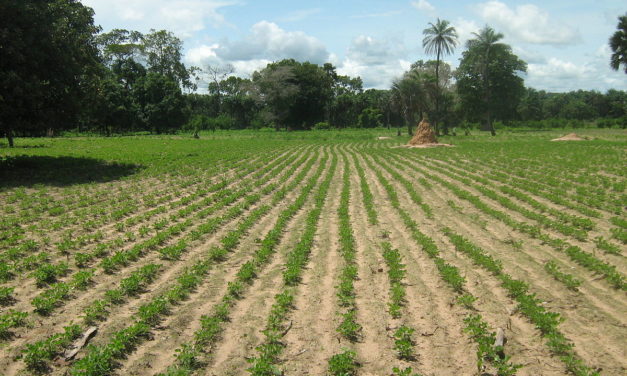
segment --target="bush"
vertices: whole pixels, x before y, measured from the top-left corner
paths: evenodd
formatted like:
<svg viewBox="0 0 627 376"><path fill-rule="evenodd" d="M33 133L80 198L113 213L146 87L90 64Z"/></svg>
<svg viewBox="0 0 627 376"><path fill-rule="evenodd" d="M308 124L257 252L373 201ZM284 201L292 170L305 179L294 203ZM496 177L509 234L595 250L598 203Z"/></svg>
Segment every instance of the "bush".
<svg viewBox="0 0 627 376"><path fill-rule="evenodd" d="M327 122L319 122L315 124L313 128L315 130L327 130L331 129L331 127L329 123Z"/></svg>
<svg viewBox="0 0 627 376"><path fill-rule="evenodd" d="M214 127L214 129L221 129L223 130L234 129L236 124L235 119L225 114L220 114L219 116L214 118L210 118L210 127Z"/></svg>
<svg viewBox="0 0 627 376"><path fill-rule="evenodd" d="M222 114L217 117L212 118L201 114L199 114L194 116L185 128L197 132L201 130L209 130L214 131L218 129L226 130L235 128L235 120L231 117L225 114Z"/></svg>
<svg viewBox="0 0 627 376"><path fill-rule="evenodd" d="M379 109L373 108L365 108L359 116L358 121L358 128L374 128L382 126L382 121L383 115Z"/></svg>

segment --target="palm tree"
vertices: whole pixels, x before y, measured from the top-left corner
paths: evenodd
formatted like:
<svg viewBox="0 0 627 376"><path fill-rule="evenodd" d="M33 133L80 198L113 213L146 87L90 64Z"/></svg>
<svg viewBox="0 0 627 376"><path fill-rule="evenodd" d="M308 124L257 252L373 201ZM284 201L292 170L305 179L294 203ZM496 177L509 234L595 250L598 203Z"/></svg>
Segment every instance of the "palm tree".
<svg viewBox="0 0 627 376"><path fill-rule="evenodd" d="M624 70L627 74L627 12L625 15L619 17L619 22L617 26L617 30L612 36L609 41L610 46L613 52L611 56L611 60L610 65L615 70L619 70L620 64L624 65Z"/></svg>
<svg viewBox="0 0 627 376"><path fill-rule="evenodd" d="M437 93L436 98L436 116L434 119L434 126L437 134L437 120L439 116L439 69L440 57L443 55L451 55L458 43L456 29L446 20L441 20L438 18L435 24L429 23L430 27L423 30L423 47L427 54L436 54L436 68L435 72L436 76L436 87Z"/></svg>
<svg viewBox="0 0 627 376"><path fill-rule="evenodd" d="M490 83L489 70L488 68L495 53L509 48L506 44L498 42L505 36L501 33L498 33L493 29L487 25L477 33L472 32L476 38L467 41L467 49L475 51L479 54L481 74L483 80L484 100L486 108L486 126L493 136L496 134L492 123L490 107Z"/></svg>

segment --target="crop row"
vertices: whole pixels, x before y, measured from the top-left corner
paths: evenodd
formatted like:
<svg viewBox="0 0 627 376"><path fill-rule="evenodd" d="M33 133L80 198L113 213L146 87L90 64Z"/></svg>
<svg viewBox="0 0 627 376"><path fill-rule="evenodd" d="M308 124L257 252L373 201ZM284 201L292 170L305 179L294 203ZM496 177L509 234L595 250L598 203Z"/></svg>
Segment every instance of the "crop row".
<svg viewBox="0 0 627 376"><path fill-rule="evenodd" d="M353 282L358 278L358 270L356 262L356 256L355 241L349 212L350 196L350 167L348 158L344 155L344 169L342 177L342 188L340 198L340 202L337 213L339 220L339 249L343 262L343 266L340 272L337 288L338 304L340 308L339 313L341 320L336 331L343 337L352 342L359 340L362 328L360 324L356 321L357 307L355 303L356 294ZM356 362L348 362L343 358L350 357L355 352L349 349L343 349L341 353L333 355L329 360L329 374L336 376L354 373Z"/></svg>
<svg viewBox="0 0 627 376"><path fill-rule="evenodd" d="M382 255L386 263L389 286L390 301L388 304L388 311L393 319L401 319L404 313L404 309L406 301L406 295L404 278L407 272L405 266L402 262L402 257L398 249L394 249L389 241L381 243ZM406 324L402 324L396 330L393 335L394 339L394 348L397 353L398 358L404 360L415 360L415 343L413 336L415 329ZM413 371L411 367L404 368L394 367L393 374L398 376L403 375L411 375Z"/></svg>
<svg viewBox="0 0 627 376"><path fill-rule="evenodd" d="M548 213L565 224L569 223L576 227L586 231L594 229L594 223L588 218L571 215L542 203L522 192L518 189L508 185L501 185L497 188L503 193L509 195L521 201L526 203L538 211ZM435 171L441 171L445 169L458 175L475 181L482 184L485 187L495 186L496 185L493 181L475 174L471 174L464 170L448 165L444 168L441 167Z"/></svg>
<svg viewBox="0 0 627 376"><path fill-rule="evenodd" d="M275 302L271 308L267 323L263 333L265 337L263 343L256 348L258 355L250 359L251 367L247 370L254 376L268 376L277 374L277 365L280 361L279 357L285 346L281 339L285 332L285 319L293 307L293 301L295 293L295 287L300 281L302 271L308 261L318 223L331 181L335 172L338 158L334 155L331 161L331 165L325 178L314 196L314 206L306 216L304 231L299 241L291 252L287 255L283 278L284 285L280 293L275 296Z"/></svg>
<svg viewBox="0 0 627 376"><path fill-rule="evenodd" d="M224 261L229 250L219 247L213 247L207 253L205 258L197 261L195 265L187 270L177 278L177 284L151 300L152 301L141 306L134 316L135 320L134 324L113 334L109 342L98 346L90 346L85 357L75 362L69 372L74 375L106 375L111 373L113 362L126 354L145 339L151 328L158 324L169 311L172 306L187 298L190 293L202 282L210 269L215 263ZM235 230L242 236L248 228L271 208L267 206L260 206L251 213L254 220L242 222L242 226ZM223 244L232 244L234 236L230 233L223 238ZM253 203L243 203L239 205L242 211ZM229 237L231 241L224 241ZM259 194L256 201L260 199Z"/></svg>
<svg viewBox="0 0 627 376"><path fill-rule="evenodd" d="M463 237L448 228L444 228L443 232L453 243L457 250L465 254L477 265L483 268L498 278L503 288L508 292L509 296L518 302L518 310L532 322L546 340L550 350L564 362L568 371L577 376L599 375L598 373L590 368L576 355L573 344L559 331L558 326L563 320L558 313L548 311L543 305L542 300L538 299L534 293L529 292L529 286L524 282L513 278L504 271L501 263L490 255Z"/></svg>
<svg viewBox="0 0 627 376"><path fill-rule="evenodd" d="M574 246L561 239L556 238L548 234L543 232L539 226L518 221L514 219L509 215L501 211L492 208L484 202L477 196L438 176L429 173L413 164L407 164L416 172L418 172L432 180L437 182L448 189L460 198L469 202L479 210L501 221L515 230L528 234L533 237L541 240L552 247L557 251L562 251L568 255L573 261L581 265L595 273L601 274L610 284L616 288L625 290L627 287L624 276L616 270L616 267L600 260L593 255L583 250L579 246Z"/></svg>
<svg viewBox="0 0 627 376"><path fill-rule="evenodd" d="M400 216L406 228L416 242L434 263L441 277L458 295L460 302L466 302L477 300L470 293L466 292L464 286L466 281L457 267L446 262L441 256L436 244L431 238L420 231L417 224L402 206L394 187L374 165L369 163L370 167L375 173L379 181L384 188L392 206ZM495 345L495 335L488 330L488 326L478 313L467 317L465 321L467 325L465 329L478 346L477 355L477 365L479 374L484 371L484 365L486 361L496 368L499 375L513 375L520 366L511 363L509 357L504 355L502 349ZM405 329L397 336L396 340L400 340L408 346L409 339L407 338L411 333L411 329ZM405 186L405 190L413 190L412 186ZM409 196L417 198L417 193Z"/></svg>
<svg viewBox="0 0 627 376"><path fill-rule="evenodd" d="M621 212L624 204L622 199L612 197L607 195L606 188L598 189L592 191L583 186L573 186L573 181L561 171L557 172L552 176L547 173L547 166L542 167L537 170L533 170L526 168L519 168L511 165L504 167L500 165L493 167L501 171L506 170L512 175L524 180L534 183L535 186L540 187L555 194L565 195L570 199L588 206L618 214Z"/></svg>
<svg viewBox="0 0 627 376"><path fill-rule="evenodd" d="M10 249L2 256L7 257L7 261L12 261L9 268L17 272L30 269L34 265L48 262L49 257L47 253L34 254L26 257L24 255L37 249L37 244L31 241L25 243L21 246ZM79 267L83 267L95 257L103 255L108 248L112 248L123 244L124 240L118 239L121 241L101 242L93 253L89 253L79 252L75 253L76 262ZM72 240L71 236L64 241L65 244L70 244L67 248L75 248L79 246L83 246L87 243L82 237L78 239ZM154 209L139 216L144 220L165 211L163 210ZM224 187L224 182L220 182L212 185L209 189L205 190L205 193L214 192ZM13 273L0 273L5 281L11 277ZM94 236L102 233L96 232L89 240L101 240L101 237ZM5 263L4 259L0 264Z"/></svg>
<svg viewBox="0 0 627 376"><path fill-rule="evenodd" d="M199 358L206 353L208 348L218 340L223 326L229 319L230 311L236 303L243 295L245 286L250 285L259 274L275 252L285 230L290 221L305 204L310 193L314 188L326 164L326 158L324 158L315 172L301 191L298 197L279 214L274 226L266 235L250 260L241 266L236 275L236 280L228 283L227 291L213 310L213 314L202 316L200 320L201 328L194 333L195 342L183 344L178 350L175 363L168 367L164 375L190 375L200 366ZM271 206L276 205L303 180L309 169L304 169L295 180L294 184L275 194L271 201Z"/></svg>
<svg viewBox="0 0 627 376"><path fill-rule="evenodd" d="M469 187L472 187L487 197L497 202L504 207L521 214L525 217L541 224L544 228L555 230L567 236L572 236L577 239L583 241L587 240L587 230L572 226L566 221L562 221L558 222L551 219L542 214L537 213L522 206L517 204L507 197L499 194L493 190L483 185L473 183L469 174L462 171L455 171L452 169L444 169L433 166L429 168L433 170L458 181ZM480 177L472 176L472 179L479 181ZM516 191L509 188L510 193ZM487 181L483 183L490 185Z"/></svg>
<svg viewBox="0 0 627 376"><path fill-rule="evenodd" d="M162 254L162 258L171 259L178 259L183 252L185 252L188 242L196 239L205 234L214 232L220 226L224 223L239 216L245 208L249 207L260 199L260 194L255 194L245 198L242 204L231 207L225 214L210 221L202 225L192 234L180 240L173 246L165 247L157 250ZM63 294L50 293L46 291L32 301L39 313L48 314L51 310L60 305L64 299L68 297L70 291L74 286L70 284L61 283L56 284L62 288ZM94 301L85 311L85 318L104 318L104 313L109 305L113 303L120 303L123 299L115 297L121 297L120 291L114 289L106 292L104 300L100 299ZM283 177L288 178L303 161L307 157L303 157L300 163L296 163ZM275 188L277 184L272 184L262 189L262 194L267 194ZM55 286L52 291L59 289Z"/></svg>
<svg viewBox="0 0 627 376"><path fill-rule="evenodd" d="M132 296L138 293L150 283L154 278L158 268L151 266L146 266L133 273L130 277L122 280L119 288L106 291L104 299L95 300L91 305L86 308L84 317L86 325L90 325L97 320L101 320L107 317L108 313L107 309L113 305L121 304L126 296ZM236 238L234 231L241 234L270 209L266 206L262 206L251 213L248 218L239 225L237 230L232 231L222 240L225 247L233 243ZM59 352L50 352L37 355L32 355L26 350L26 359L36 359L39 365L44 363ZM212 248L208 254L210 259L214 261L218 261L223 259L227 251L219 248ZM247 199L242 203L230 209L240 213L256 201ZM185 291L181 292L180 289L172 289L166 295L174 299L182 294L184 295ZM47 343L50 342L50 338L28 346L33 349L39 349ZM296 163L284 176L283 180L287 179L295 170L298 165ZM287 186L292 188L298 183L297 181ZM252 195L257 200L261 199L259 195ZM313 159L306 166L311 166ZM179 276L179 282L183 278ZM286 190L285 186L282 191ZM144 270L148 268L151 270Z"/></svg>
<svg viewBox="0 0 627 376"><path fill-rule="evenodd" d="M189 220L158 233L154 237L136 245L127 252L118 252L112 256L104 258L101 263L103 270L108 273L112 272L120 265L127 265L131 262L139 259L145 250L156 249L166 258L178 258L185 250L188 242L196 239L205 234L215 231L218 227L237 216L242 211L235 207L228 210L224 215L214 218L198 227L192 234L172 246L161 248L156 248L165 242L169 236L178 234L184 230L183 224L190 225L193 221ZM58 282L50 289L45 291L33 299L32 303L36 308L37 313L48 314L55 308L61 305L69 296L71 290L75 287L72 283ZM196 218L200 219L214 212L219 208L224 207L235 202L239 195L231 195L226 197L215 205L199 213ZM259 198L254 195L244 200L253 201ZM274 173L282 171L278 167ZM274 185L271 185L265 189L272 189ZM242 196L246 191L240 190ZM58 266L52 266L53 270ZM81 275L80 271L75 275ZM258 183L263 182L259 179Z"/></svg>

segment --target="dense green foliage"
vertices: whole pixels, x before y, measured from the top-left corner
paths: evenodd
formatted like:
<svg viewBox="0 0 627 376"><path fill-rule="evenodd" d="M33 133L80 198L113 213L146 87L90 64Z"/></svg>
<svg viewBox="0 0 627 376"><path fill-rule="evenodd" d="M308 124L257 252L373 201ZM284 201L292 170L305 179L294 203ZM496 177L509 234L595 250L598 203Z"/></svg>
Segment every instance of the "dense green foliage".
<svg viewBox="0 0 627 376"><path fill-rule="evenodd" d="M44 134L50 129L58 129L69 124L75 124L81 113L81 107L85 102L85 95L94 90L94 81L99 74L100 68L95 41L95 35L100 29L93 24L93 9L83 6L78 0L52 0L44 1L8 0L0 3L0 48L2 55L0 62L0 131L12 142L12 134L25 132Z"/></svg>

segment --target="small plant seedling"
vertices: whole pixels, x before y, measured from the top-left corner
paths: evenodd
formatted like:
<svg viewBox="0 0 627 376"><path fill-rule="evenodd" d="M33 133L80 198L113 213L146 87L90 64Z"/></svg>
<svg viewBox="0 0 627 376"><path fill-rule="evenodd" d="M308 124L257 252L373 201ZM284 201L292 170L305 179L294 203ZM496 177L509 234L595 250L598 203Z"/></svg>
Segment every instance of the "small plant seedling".
<svg viewBox="0 0 627 376"><path fill-rule="evenodd" d="M473 304L477 299L477 298L472 295L468 293L462 295L457 298L457 303L468 309L474 309Z"/></svg>
<svg viewBox="0 0 627 376"><path fill-rule="evenodd" d="M395 341L394 344L394 348L397 352L400 359L407 360L412 360L415 358L413 349L414 343L412 336L414 332L414 329L403 325L397 329L397 330L394 334Z"/></svg>
<svg viewBox="0 0 627 376"><path fill-rule="evenodd" d="M351 350L345 349L342 353L332 356L329 360L329 373L334 376L350 376L355 375L359 365L356 361L356 353Z"/></svg>

